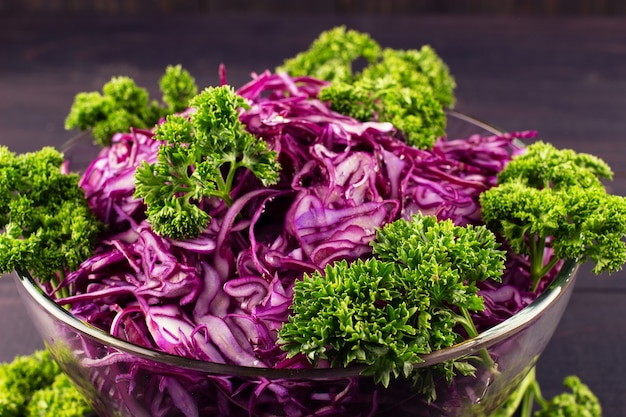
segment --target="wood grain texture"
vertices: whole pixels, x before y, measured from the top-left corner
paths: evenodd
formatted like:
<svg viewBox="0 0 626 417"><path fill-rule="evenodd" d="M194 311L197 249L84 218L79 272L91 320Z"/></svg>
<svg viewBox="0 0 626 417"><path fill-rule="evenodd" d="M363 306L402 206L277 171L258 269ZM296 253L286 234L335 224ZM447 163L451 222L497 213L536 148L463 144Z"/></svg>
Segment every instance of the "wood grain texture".
<svg viewBox="0 0 626 417"><path fill-rule="evenodd" d="M86 14L111 15L193 12L194 13L251 12L332 13L403 14L468 14L552 16L563 15L589 16L594 15L625 15L626 5L622 0L315 0L266 0L262 1L240 0L49 0L0 0L0 13L21 14L60 14L67 15Z"/></svg>

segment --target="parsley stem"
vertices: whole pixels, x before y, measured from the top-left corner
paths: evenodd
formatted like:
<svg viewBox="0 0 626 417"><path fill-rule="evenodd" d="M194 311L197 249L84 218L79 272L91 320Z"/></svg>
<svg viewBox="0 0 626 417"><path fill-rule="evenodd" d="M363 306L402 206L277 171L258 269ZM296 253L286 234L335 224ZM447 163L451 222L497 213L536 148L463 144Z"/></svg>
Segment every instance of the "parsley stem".
<svg viewBox="0 0 626 417"><path fill-rule="evenodd" d="M532 416L532 412L534 401L534 390L529 388L526 392L522 401L520 416L521 417L530 417Z"/></svg>
<svg viewBox="0 0 626 417"><path fill-rule="evenodd" d="M222 180L221 176L218 176L218 180L220 181L220 189L223 189L223 199L229 207L232 203L232 198L230 194L234 180L235 174L240 165L235 162L231 162L229 168L227 176L225 181Z"/></svg>
<svg viewBox="0 0 626 417"><path fill-rule="evenodd" d="M526 392L523 400L521 408L520 417L532 417L534 404L536 400L542 408L546 405L546 401L543 397L541 393L540 387L536 379L536 373L534 367L532 371L532 380L528 387L526 388Z"/></svg>
<svg viewBox="0 0 626 417"><path fill-rule="evenodd" d="M531 236L530 240L530 275L532 282L532 290L536 291L541 278L546 274L543 272L544 266L544 260L545 238L538 236Z"/></svg>
<svg viewBox="0 0 626 417"><path fill-rule="evenodd" d="M230 195L231 188L232 184L232 177L231 172L233 171L232 164L225 182L224 178L218 173L215 177L216 187L218 191L218 196L225 202L227 206L232 206L232 199Z"/></svg>
<svg viewBox="0 0 626 417"><path fill-rule="evenodd" d="M558 262L560 260L557 256L553 256L545 265L542 269L539 278L541 278L545 276Z"/></svg>
<svg viewBox="0 0 626 417"><path fill-rule="evenodd" d="M520 417L532 417L529 415L517 413L522 410L522 404L526 401L531 401L530 403L525 406L530 410L532 410L532 399L528 397L533 395L532 389L534 384L536 384L536 368L532 367L528 373L515 390L509 397L506 402L490 415L492 417L511 417L515 416Z"/></svg>
<svg viewBox="0 0 626 417"><path fill-rule="evenodd" d="M459 308L461 315L457 320L464 328L468 334L468 338L473 338L478 336L478 332L472 319L468 309L464 307ZM479 351L480 358L482 363L486 369L490 369L495 371L496 365L489 353L485 348L484 348Z"/></svg>
<svg viewBox="0 0 626 417"><path fill-rule="evenodd" d="M462 318L457 321L464 327L468 334L468 337L471 338L478 336L478 332L472 319L468 309L464 307L459 308Z"/></svg>
<svg viewBox="0 0 626 417"><path fill-rule="evenodd" d="M553 256L549 261L544 264L545 238L538 237L535 239L530 239L530 250L531 248L530 257L531 263L530 270L530 274L532 281L532 290L533 292L537 291L541 279L558 263L559 259L557 256Z"/></svg>

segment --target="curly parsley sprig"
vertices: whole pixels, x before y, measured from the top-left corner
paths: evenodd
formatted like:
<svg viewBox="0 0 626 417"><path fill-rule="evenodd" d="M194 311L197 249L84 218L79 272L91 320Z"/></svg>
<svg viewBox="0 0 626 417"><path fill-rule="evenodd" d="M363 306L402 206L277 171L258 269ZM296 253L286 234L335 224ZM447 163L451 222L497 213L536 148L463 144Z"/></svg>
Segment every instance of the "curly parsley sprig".
<svg viewBox="0 0 626 417"><path fill-rule="evenodd" d="M30 272L42 282L58 283L67 271L77 268L79 264L91 255L98 235L103 228L89 207L83 191L78 185L79 179L76 173L67 174L61 171L61 167L64 161L63 154L50 147L45 147L36 152L26 153L17 155L4 146L0 146L0 272L9 272L18 269Z"/></svg>
<svg viewBox="0 0 626 417"><path fill-rule="evenodd" d="M485 417L602 417L602 408L598 398L587 385L582 382L577 376L571 375L564 378L563 385L570 390L556 395L550 399L545 398L542 394L540 386L536 376L536 369L532 368L527 375L520 383L518 387L500 407Z"/></svg>
<svg viewBox="0 0 626 417"><path fill-rule="evenodd" d="M377 62L381 53L381 46L368 34L359 32L355 30L349 30L344 26L339 26L323 32L312 42L309 48L286 60L276 70L286 72L293 76L309 76L333 82L352 82L354 75L353 63L360 59L369 64Z"/></svg>
<svg viewBox="0 0 626 417"><path fill-rule="evenodd" d="M504 252L500 250L493 234L482 226L457 227L450 220L440 222L433 216L416 215L410 220L398 220L379 229L372 244L374 257L349 263L344 261L328 265L323 272L316 272L306 276L295 284L292 314L279 333L279 342L291 357L303 353L311 362L330 361L331 366L345 367L355 363L367 365L364 373L372 375L386 387L394 377L414 377L422 392L431 398L435 396L433 374L415 374L414 365L423 361L422 355L447 347L466 338L458 333L459 323L472 336L478 334L468 312L483 310L483 300L477 293L476 282L488 279L499 280L504 269ZM449 363L444 364L441 370L450 381L456 371L471 375L476 368L469 363ZM487 361L487 366L494 365L489 358L481 358Z"/></svg>
<svg viewBox="0 0 626 417"><path fill-rule="evenodd" d="M285 61L277 70L286 72L293 76L312 76L331 82L320 90L319 99L329 103L331 109L362 121L374 120L393 123L401 135L410 145L424 149L431 149L437 138L444 136L446 123L444 108L453 107L455 101L454 92L456 84L447 66L428 44L417 50L403 50L383 48L367 34L362 33L340 26L324 32L311 44L310 48ZM359 61L363 61L364 68L359 69Z"/></svg>
<svg viewBox="0 0 626 417"><path fill-rule="evenodd" d="M130 127L141 128L151 128L165 115L183 111L187 108L190 99L197 94L197 87L192 76L179 65L167 67L165 73L159 81L163 104L150 100L148 91L144 88L137 85L134 80L126 76L114 77L102 87L102 92L82 92L76 95L73 103L65 121L66 130L76 128L82 131L90 130L96 143L102 146L110 145L112 136L116 133L129 131Z"/></svg>
<svg viewBox="0 0 626 417"><path fill-rule="evenodd" d="M66 374L63 373L51 355L48 349L36 351L28 355L17 356L10 362L0 364L0 415L4 417L80 417L95 416L91 407Z"/></svg>
<svg viewBox="0 0 626 417"><path fill-rule="evenodd" d="M330 102L330 107L337 112L348 115L362 121L374 120L391 122L409 145L422 149L431 149L437 138L445 135L446 117L443 108L428 85L417 85L410 87L404 87L388 74L379 78L360 78L352 83L334 83L321 89L319 96L320 100Z"/></svg>
<svg viewBox="0 0 626 417"><path fill-rule="evenodd" d="M504 237L515 252L528 256L531 264L530 272L534 289L542 279L560 260L571 258L581 263L590 260L595 263L594 273L618 271L626 260L626 247L623 240L626 235L626 200L622 197L609 194L600 180L612 178L612 172L607 164L597 157L568 150L560 150L547 143L538 142L529 146L524 154L513 159L498 176L498 185L481 194L480 199L483 220L490 228ZM547 248L551 248L554 255L548 256Z"/></svg>
<svg viewBox="0 0 626 417"><path fill-rule="evenodd" d="M142 198L147 206L148 221L156 233L178 239L194 237L207 227L210 216L203 208L204 200L215 197L222 200L229 206L232 202L231 192L236 175L240 169L250 170L264 186L277 183L280 169L276 152L271 150L266 142L249 133L239 119L240 110L249 106L230 86L209 87L189 101L192 110L189 116L171 115L156 128L154 138L165 142L159 149L157 162L152 164L145 162L135 170L136 197Z"/></svg>
<svg viewBox="0 0 626 417"><path fill-rule="evenodd" d="M359 78L374 80L386 77L391 77L401 86L412 89L425 86L431 86L435 99L445 107L453 107L455 103L454 89L456 88L456 83L445 63L430 45L424 45L419 49L402 50L389 48L384 48L379 61L364 68Z"/></svg>

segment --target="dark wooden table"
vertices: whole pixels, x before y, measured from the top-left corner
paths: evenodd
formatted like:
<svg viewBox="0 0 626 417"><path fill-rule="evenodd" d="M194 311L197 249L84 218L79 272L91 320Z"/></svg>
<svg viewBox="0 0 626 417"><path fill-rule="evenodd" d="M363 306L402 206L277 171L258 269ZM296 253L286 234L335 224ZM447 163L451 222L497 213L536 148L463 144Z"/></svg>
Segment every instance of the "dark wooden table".
<svg viewBox="0 0 626 417"><path fill-rule="evenodd" d="M615 179L610 185L612 193L626 195L626 37L626 19L596 18L526 19L510 17L419 17L339 15L245 15L209 14L184 16L106 17L0 17L0 143L17 152L32 151L44 145L59 145L72 135L63 129L64 119L76 92L98 89L114 75L130 75L156 95L158 79L167 64L180 63L193 73L201 87L218 83L218 65L225 62L229 82L237 87L248 80L249 73L275 68L285 58L307 47L320 31L340 24L371 33L382 45L398 48L416 48L425 43L431 44L449 65L457 80L457 109L489 121L506 130L538 129L541 138L563 147L596 154L606 160L615 170ZM600 397L607 417L626 417L626 272L596 277L583 265L566 315L539 363L538 374L546 397L561 391L561 380L568 374L578 374ZM43 346L20 305L12 279L0 279L0 361L10 360L15 354L25 354Z"/></svg>

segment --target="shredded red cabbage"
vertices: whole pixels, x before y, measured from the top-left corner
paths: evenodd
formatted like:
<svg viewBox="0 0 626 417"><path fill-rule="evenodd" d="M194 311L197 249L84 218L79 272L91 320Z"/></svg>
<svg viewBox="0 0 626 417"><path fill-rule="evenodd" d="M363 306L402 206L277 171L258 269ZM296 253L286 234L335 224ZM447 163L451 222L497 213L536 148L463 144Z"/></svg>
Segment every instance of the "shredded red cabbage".
<svg viewBox="0 0 626 417"><path fill-rule="evenodd" d="M160 143L145 129L115 135L112 145L102 151L85 172L81 184L94 211L109 227L94 255L66 277L63 286L72 288L71 295L57 300L76 316L123 339L139 345L190 358L255 367L306 367L308 363L287 358L276 345L277 331L288 316L294 282L303 275L337 260L368 257L376 229L391 221L417 213L433 214L461 225L480 223L478 194L495 184L496 175L521 148L517 140L534 137L533 131L464 138L440 138L432 150L419 150L406 145L390 123L361 122L332 111L316 97L324 82L308 77L292 78L286 75L264 72L237 90L251 105L240 117L251 133L267 141L278 153L282 169L280 183L270 188L251 188L259 185L243 173L234 190L232 207L216 204L210 208L211 224L196 240L178 241L156 235L145 220L142 202L134 197L134 170L142 161L154 162ZM482 283L481 291L487 308L474 316L479 331L504 321L532 301L535 295L521 290L528 283L527 266L518 258L510 258L503 284ZM254 389L257 401L268 390L296 415L302 414L296 395L285 387L271 384ZM197 415L184 388L173 379L162 379L179 409L187 416ZM93 361L92 366L110 361L132 362L130 358L117 356ZM235 389L224 383L223 390Z"/></svg>

